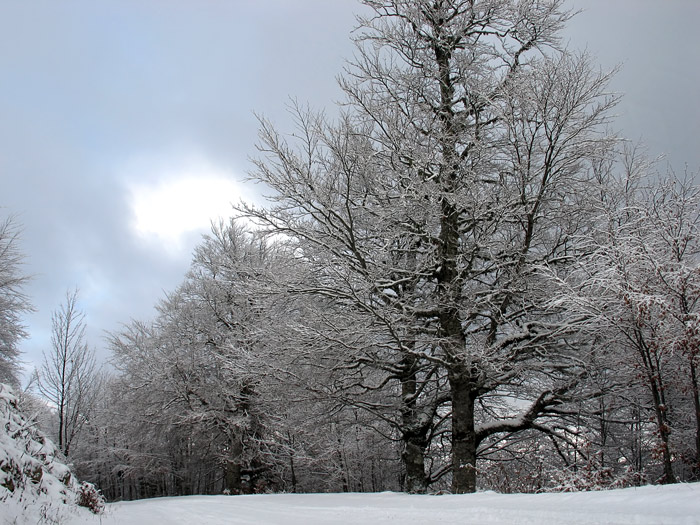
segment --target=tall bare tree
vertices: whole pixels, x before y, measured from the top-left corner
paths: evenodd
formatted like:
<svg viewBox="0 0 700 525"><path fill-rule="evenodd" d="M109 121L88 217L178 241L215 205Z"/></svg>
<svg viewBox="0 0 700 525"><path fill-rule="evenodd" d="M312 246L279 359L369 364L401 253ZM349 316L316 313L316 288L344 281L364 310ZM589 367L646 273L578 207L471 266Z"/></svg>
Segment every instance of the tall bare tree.
<svg viewBox="0 0 700 525"><path fill-rule="evenodd" d="M320 282L301 291L328 296L371 316L388 337L381 344L385 359L376 365L403 384L406 422L419 429L427 414L416 404L424 388L415 384L428 362L444 372L450 396L452 491L475 491L479 447L494 436L530 428L562 400L575 381L577 367L570 347L563 342L566 326L547 305L547 283L535 271L541 264L564 264L576 250L571 237L586 222L587 200L597 184L588 165L606 155L612 139L604 129L616 98L606 93L607 75L595 71L586 57L561 49L557 34L570 17L561 0L386 0L365 2L375 13L361 21L356 59L341 82L348 98L340 123L331 126L324 118L299 110L297 144L291 144L264 121L261 134L265 158L258 163L257 177L278 192L269 208L248 208L246 212L271 231L298 240L298 255L316 266ZM423 468L419 456L425 433L409 444L416 470ZM357 364L373 364L361 356ZM521 400L509 406L503 399Z"/></svg>
<svg viewBox="0 0 700 525"><path fill-rule="evenodd" d="M93 350L88 347L85 336L86 326L84 313L78 309L78 289L66 293L65 303L53 313L52 322L51 349L44 353L44 360L38 372L38 387L40 392L49 402L55 406L57 427L56 434L58 445L63 454L68 458L71 447L86 421L93 406L99 390L100 379Z"/></svg>

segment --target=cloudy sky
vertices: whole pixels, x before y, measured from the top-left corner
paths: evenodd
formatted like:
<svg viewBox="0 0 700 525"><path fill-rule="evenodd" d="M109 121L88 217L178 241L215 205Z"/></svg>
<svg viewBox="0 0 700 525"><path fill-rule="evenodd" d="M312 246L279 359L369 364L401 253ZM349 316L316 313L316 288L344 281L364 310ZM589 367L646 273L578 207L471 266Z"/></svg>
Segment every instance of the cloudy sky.
<svg viewBox="0 0 700 525"><path fill-rule="evenodd" d="M0 218L13 213L23 228L21 248L27 256L26 271L35 276L26 290L37 310L25 319L31 337L22 344L27 371L35 367L50 344L51 312L61 304L67 289L80 288L80 305L87 315L89 343L105 356L104 334L133 318L146 319L153 315L153 305L180 282L189 264L191 252L213 218L229 215L231 202L259 198L259 189L244 181L257 138L256 112L270 118L285 132L292 128L284 109L291 97L323 109L342 97L335 80L353 49L349 36L361 7L355 0L113 0L0 0ZM644 139L654 155L666 154L664 162L678 171L700 169L700 31L700 1L691 0L570 0L572 6L583 9L564 34L571 48L590 50L604 69L622 65L612 87L626 95L618 110L618 127L632 140Z"/></svg>

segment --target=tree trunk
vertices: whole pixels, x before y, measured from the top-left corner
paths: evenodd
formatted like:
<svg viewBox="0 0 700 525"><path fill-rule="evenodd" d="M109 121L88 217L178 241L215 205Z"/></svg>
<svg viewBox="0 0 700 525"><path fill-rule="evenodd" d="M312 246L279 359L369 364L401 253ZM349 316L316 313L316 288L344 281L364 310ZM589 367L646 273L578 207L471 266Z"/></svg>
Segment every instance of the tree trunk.
<svg viewBox="0 0 700 525"><path fill-rule="evenodd" d="M448 369L452 406L452 493L470 493L476 491L476 437L474 429L474 398L465 369L463 352L465 343L459 309L461 299L461 286L457 262L460 251L460 213L453 200L458 187L458 175L460 171L460 155L457 149L457 133L455 128L454 97L455 93L451 65L454 48L451 44L436 38L433 48L437 65L440 91L440 105L436 113L442 124L442 133L439 140L442 159L439 178L441 187L440 254L439 258L440 268L438 279L441 308L439 316L441 334L446 353L451 362ZM438 26L433 28L439 36L442 28Z"/></svg>
<svg viewBox="0 0 700 525"><path fill-rule="evenodd" d="M455 373L451 371L449 375L449 380L451 392L452 408L452 489L453 494L472 493L476 491L476 450L477 444L476 439L474 413L474 391L469 380L463 374Z"/></svg>
<svg viewBox="0 0 700 525"><path fill-rule="evenodd" d="M349 483L349 479L345 461L343 457L343 446L340 434L337 434L337 440L338 446L335 452L336 454L337 465L341 476L342 488L342 492L345 493L349 492L350 488Z"/></svg>
<svg viewBox="0 0 700 525"><path fill-rule="evenodd" d="M225 488L232 494L242 494L242 489L241 464L242 445L240 440L234 436L230 443L231 449L229 458L225 465Z"/></svg>
<svg viewBox="0 0 700 525"><path fill-rule="evenodd" d="M292 492L295 493L297 492L297 481L295 465L294 460L294 438L289 430L287 433L287 438L289 445L290 450L289 459L290 474L291 480Z"/></svg>
<svg viewBox="0 0 700 525"><path fill-rule="evenodd" d="M664 474L659 481L663 484L677 483L673 470L669 442L671 429L668 423L667 405L665 399L665 391L661 367L658 354L655 350L656 347L648 345L641 328L637 327L634 332L637 348L643 364L647 382L651 394L658 432L661 442L661 450Z"/></svg>
<svg viewBox="0 0 700 525"><path fill-rule="evenodd" d="M652 396L659 434L661 441L661 448L664 473L660 481L663 484L672 484L677 482L673 470L669 443L670 431L670 426L669 426L666 412L667 408L663 400L661 387L655 381L651 381Z"/></svg>
<svg viewBox="0 0 700 525"><path fill-rule="evenodd" d="M690 364L691 384L695 414L695 422L696 426L695 433L695 444L696 448L695 453L695 463L693 467L693 473L696 479L700 478L700 393L698 383L697 372L695 362L695 356L691 355L689 360Z"/></svg>
<svg viewBox="0 0 700 525"><path fill-rule="evenodd" d="M431 423L426 416L421 420L420 415L416 410L417 401L416 396L417 392L416 369L417 359L411 355L406 355L401 363L405 374L401 377L402 400L402 423L401 427L402 431L403 447L401 457L405 471L404 491L410 493L426 493L428 485L428 477L425 470L425 451L428 445Z"/></svg>
<svg viewBox="0 0 700 525"><path fill-rule="evenodd" d="M58 446L60 451L67 457L64 445L65 442L64 437L65 432L64 427L64 409L63 400L61 400L61 404L59 405L58 416L59 425L58 430Z"/></svg>
<svg viewBox="0 0 700 525"><path fill-rule="evenodd" d="M405 470L404 492L411 493L422 494L427 491L428 481L425 470L424 454L427 442L419 436L404 436L404 448L401 455Z"/></svg>

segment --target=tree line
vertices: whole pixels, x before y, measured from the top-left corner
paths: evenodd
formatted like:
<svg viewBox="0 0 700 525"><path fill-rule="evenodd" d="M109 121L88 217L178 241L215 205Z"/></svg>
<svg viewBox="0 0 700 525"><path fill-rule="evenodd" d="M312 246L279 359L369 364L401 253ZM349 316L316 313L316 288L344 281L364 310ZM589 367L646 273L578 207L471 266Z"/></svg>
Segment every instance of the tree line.
<svg viewBox="0 0 700 525"><path fill-rule="evenodd" d="M471 492L484 487L506 492L596 488L697 479L700 472L700 399L697 375L700 283L698 233L699 190L691 175L660 174L642 152L612 132L612 111L619 98L607 88L611 75L598 70L587 55L566 50L558 36L571 15L560 0L364 0L373 13L360 21L355 57L339 82L345 96L334 119L297 104L291 107L298 128L288 137L261 118L260 155L251 176L271 192L267 206L238 205L238 218L216 224L195 250L191 267L180 286L161 301L155 320L131 322L109 338L115 370L80 412L81 432L68 453L84 477L98 485L110 499L198 493L281 491L344 491Z"/></svg>

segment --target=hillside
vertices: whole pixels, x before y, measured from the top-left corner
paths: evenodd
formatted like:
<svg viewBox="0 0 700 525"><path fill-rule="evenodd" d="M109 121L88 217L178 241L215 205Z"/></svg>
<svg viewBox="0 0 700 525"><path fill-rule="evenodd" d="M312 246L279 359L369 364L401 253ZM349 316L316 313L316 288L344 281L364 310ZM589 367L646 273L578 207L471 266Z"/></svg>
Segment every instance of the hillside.
<svg viewBox="0 0 700 525"><path fill-rule="evenodd" d="M0 524L64 523L71 516L89 515L88 510L80 507L78 503L86 503L84 497L93 497L97 510L102 504L101 500L91 484L79 483L63 460L55 445L20 411L18 400L9 386L0 383Z"/></svg>

